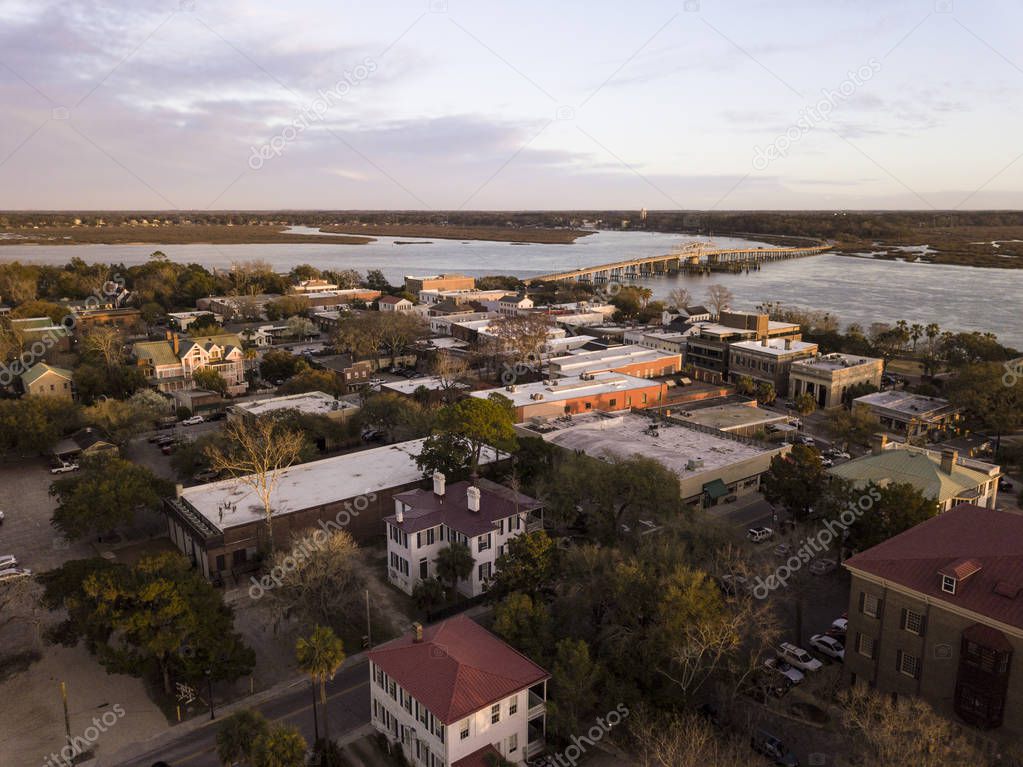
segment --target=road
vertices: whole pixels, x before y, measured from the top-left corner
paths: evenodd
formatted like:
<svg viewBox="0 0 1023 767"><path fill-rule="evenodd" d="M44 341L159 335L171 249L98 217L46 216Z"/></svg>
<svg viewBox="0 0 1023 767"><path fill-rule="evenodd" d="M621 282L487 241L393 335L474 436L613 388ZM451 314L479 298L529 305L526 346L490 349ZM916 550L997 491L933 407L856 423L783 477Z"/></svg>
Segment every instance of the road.
<svg viewBox="0 0 1023 767"><path fill-rule="evenodd" d="M344 667L327 686L328 696L329 730L332 738L337 738L370 722L368 662L362 659L350 667ZM163 760L172 767L221 767L215 752L215 740L219 715L218 719L198 729L185 732L170 744L117 764L123 767L150 767L155 762ZM254 707L271 720L284 722L297 726L311 746L313 742L312 696L310 684L304 682L297 685L291 690ZM319 707L322 734L323 707Z"/></svg>

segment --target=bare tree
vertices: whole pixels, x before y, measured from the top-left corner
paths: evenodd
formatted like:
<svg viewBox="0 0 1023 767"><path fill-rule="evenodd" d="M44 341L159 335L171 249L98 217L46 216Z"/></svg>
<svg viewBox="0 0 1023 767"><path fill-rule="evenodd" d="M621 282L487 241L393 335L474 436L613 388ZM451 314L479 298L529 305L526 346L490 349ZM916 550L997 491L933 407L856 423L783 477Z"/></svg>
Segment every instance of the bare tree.
<svg viewBox="0 0 1023 767"><path fill-rule="evenodd" d="M230 423L224 430L224 448L214 445L208 446L204 452L213 470L228 473L256 494L264 509L268 545L270 552L274 550L273 529L273 496L283 471L297 461L305 443L305 436L300 432L289 429L273 418L261 418L251 423L243 421Z"/></svg>
<svg viewBox="0 0 1023 767"><path fill-rule="evenodd" d="M721 312L729 308L734 298L733 294L729 289L722 285L715 284L708 287L708 302L713 309L716 317L720 316Z"/></svg>
<svg viewBox="0 0 1023 767"><path fill-rule="evenodd" d="M122 362L124 349L124 339L121 332L113 327L99 326L90 329L84 337L83 343L86 350L97 354L103 360L107 367L111 369L116 367Z"/></svg>
<svg viewBox="0 0 1023 767"><path fill-rule="evenodd" d="M469 367L467 362L464 358L455 356L442 350L435 355L431 367L431 372L438 380L442 398L445 402L450 404L458 398L469 378Z"/></svg>
<svg viewBox="0 0 1023 767"><path fill-rule="evenodd" d="M509 361L515 363L538 363L546 341L551 324L550 317L541 313L526 313L506 316L499 318L490 324L489 329L494 336L498 347L497 351Z"/></svg>
<svg viewBox="0 0 1023 767"><path fill-rule="evenodd" d="M684 309L689 306L692 301L692 296L689 290L683 287L678 287L671 290L668 295L667 300L668 305L680 309Z"/></svg>
<svg viewBox="0 0 1023 767"><path fill-rule="evenodd" d="M749 764L750 759L748 746L737 737L735 732L721 733L715 732L708 723L691 713L679 716L656 714L644 708L632 712L628 721L629 731L636 745L636 763L641 767L735 767Z"/></svg>

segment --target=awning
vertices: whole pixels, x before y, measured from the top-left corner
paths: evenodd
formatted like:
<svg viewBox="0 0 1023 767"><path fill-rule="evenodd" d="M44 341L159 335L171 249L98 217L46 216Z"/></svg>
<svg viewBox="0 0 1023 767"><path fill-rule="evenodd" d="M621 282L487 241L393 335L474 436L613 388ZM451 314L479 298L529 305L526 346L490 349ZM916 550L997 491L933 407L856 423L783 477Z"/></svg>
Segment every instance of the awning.
<svg viewBox="0 0 1023 767"><path fill-rule="evenodd" d="M728 494L728 486L720 479L716 479L703 485L703 491L709 495L711 499L716 500Z"/></svg>

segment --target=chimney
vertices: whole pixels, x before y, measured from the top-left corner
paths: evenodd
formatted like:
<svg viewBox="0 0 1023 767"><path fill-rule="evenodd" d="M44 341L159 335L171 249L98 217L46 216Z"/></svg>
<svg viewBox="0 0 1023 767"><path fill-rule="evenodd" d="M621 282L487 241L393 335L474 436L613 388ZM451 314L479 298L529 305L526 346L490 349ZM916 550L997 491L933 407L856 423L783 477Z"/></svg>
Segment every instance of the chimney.
<svg viewBox="0 0 1023 767"><path fill-rule="evenodd" d="M958 451L953 449L947 449L942 451L941 458L941 468L942 472L951 475L958 461Z"/></svg>
<svg viewBox="0 0 1023 767"><path fill-rule="evenodd" d="M179 355L179 334L176 332L174 332L172 341L173 345L173 351L175 355Z"/></svg>
<svg viewBox="0 0 1023 767"><path fill-rule="evenodd" d="M396 501L395 517L397 524L402 524L404 520L404 504L400 501Z"/></svg>
<svg viewBox="0 0 1023 767"><path fill-rule="evenodd" d="M785 349L787 350L791 350L792 348L792 340L791 338L787 338L786 340L785 338Z"/></svg>
<svg viewBox="0 0 1023 767"><path fill-rule="evenodd" d="M184 489L182 484L178 483L179 484L175 484L175 498L180 499L183 493L183 489Z"/></svg>
<svg viewBox="0 0 1023 767"><path fill-rule="evenodd" d="M769 346L769 342L767 338L766 337L761 340L761 343L762 347L767 347Z"/></svg>
<svg viewBox="0 0 1023 767"><path fill-rule="evenodd" d="M166 329L168 330L165 330L165 338L168 342L172 340L172 332L170 329Z"/></svg>
<svg viewBox="0 0 1023 767"><path fill-rule="evenodd" d="M444 474L439 471L435 471L432 477L433 481L433 491L435 495L442 497L445 495L445 491L446 479Z"/></svg>
<svg viewBox="0 0 1023 767"><path fill-rule="evenodd" d="M413 639L414 643L421 643L423 640L423 625L419 622L414 622L412 626L413 628L414 635Z"/></svg>
<svg viewBox="0 0 1023 767"><path fill-rule="evenodd" d="M480 503L481 493L478 487L472 486L467 488L467 503L469 511L478 513L480 510Z"/></svg>
<svg viewBox="0 0 1023 767"><path fill-rule="evenodd" d="M875 433L871 439L871 453L874 455L880 455L885 449L888 439L886 434L880 433Z"/></svg>

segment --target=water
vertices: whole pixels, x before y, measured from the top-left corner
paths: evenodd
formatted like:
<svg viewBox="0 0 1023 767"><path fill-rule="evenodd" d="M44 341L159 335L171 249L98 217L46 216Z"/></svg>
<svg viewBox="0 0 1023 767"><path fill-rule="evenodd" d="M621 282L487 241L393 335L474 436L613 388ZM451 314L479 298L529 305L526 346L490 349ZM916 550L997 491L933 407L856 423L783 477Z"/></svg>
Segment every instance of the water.
<svg viewBox="0 0 1023 767"><path fill-rule="evenodd" d="M858 258L831 254L766 264L760 271L747 274L714 274L708 277L684 275L640 280L660 299L677 286L689 288L697 302L705 301L707 285L723 284L733 292L737 309L747 309L765 301L779 301L789 306L829 311L843 323L857 322L868 328L872 322L938 323L943 329L992 331L1006 344L1023 349L1023 270L1001 270ZM511 274L526 277L642 256L669 253L672 247L699 239L687 235L651 232L598 232L566 245L530 244L381 237L365 246L330 243L331 235L323 235L325 244L169 245L7 245L0 247L0 259L61 265L76 256L88 262L136 264L145 262L152 250L162 249L172 261L226 268L236 261L261 259L282 272L305 262L324 269L381 269L391 283L400 283L404 274L459 272L472 275ZM750 245L749 241L714 236L713 242L720 247ZM293 232L317 234L313 228L293 227ZM394 240L413 243L398 246Z"/></svg>

